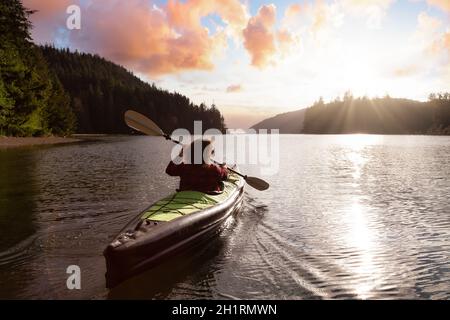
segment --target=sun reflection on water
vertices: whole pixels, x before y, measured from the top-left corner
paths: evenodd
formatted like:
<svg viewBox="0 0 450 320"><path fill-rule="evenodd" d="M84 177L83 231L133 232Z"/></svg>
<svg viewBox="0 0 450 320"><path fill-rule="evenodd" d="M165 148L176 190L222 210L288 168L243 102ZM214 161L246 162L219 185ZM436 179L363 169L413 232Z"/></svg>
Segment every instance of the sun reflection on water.
<svg viewBox="0 0 450 320"><path fill-rule="evenodd" d="M341 135L337 137L337 142L341 145L349 146L357 150L369 145L373 145L381 143L383 136L379 135L365 134L349 134L347 135Z"/></svg>
<svg viewBox="0 0 450 320"><path fill-rule="evenodd" d="M348 231L344 236L346 241L347 246L356 251L356 255L348 265L350 272L354 275L356 280L350 284L355 294L358 298L365 299L369 298L372 290L380 283L382 270L380 270L379 265L375 263L377 247L377 237L370 225L370 220L371 208L364 205L363 199L359 196L362 174L368 161L365 154L365 148L372 145L379 143L382 138L381 136L361 134L345 135L339 137L339 142L347 146L346 152L343 156L347 162L348 168L351 172L352 186L354 196L349 201L350 205L344 209L345 215L344 222Z"/></svg>
<svg viewBox="0 0 450 320"><path fill-rule="evenodd" d="M346 241L348 246L357 251L357 258L349 264L352 273L355 274L358 281L352 285L356 295L362 299L368 298L372 289L376 286L379 281L381 275L378 266L374 264L375 253L377 244L375 235L371 229L367 217L367 209L358 202L360 201L355 201L349 209L345 220L348 227L348 232L346 235Z"/></svg>

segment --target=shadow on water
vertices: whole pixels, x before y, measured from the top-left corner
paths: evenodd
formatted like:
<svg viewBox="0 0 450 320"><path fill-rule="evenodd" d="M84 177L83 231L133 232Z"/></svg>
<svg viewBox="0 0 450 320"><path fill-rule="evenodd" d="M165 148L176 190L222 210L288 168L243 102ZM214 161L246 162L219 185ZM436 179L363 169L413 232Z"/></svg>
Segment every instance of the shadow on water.
<svg viewBox="0 0 450 320"><path fill-rule="evenodd" d="M35 227L33 223L33 217L35 205L33 197L36 193L32 177L33 165L34 161L29 159L32 154L14 150L15 151L0 151L0 163L2 163L2 170L0 170L0 234L8 234L8 237L1 237L0 242L0 252L24 240L35 232ZM5 232L8 230L15 230L15 233Z"/></svg>
<svg viewBox="0 0 450 320"><path fill-rule="evenodd" d="M0 162L2 165L0 172L0 233L2 236L0 238L0 298L17 296L14 294L19 291L23 282L23 276L27 274L27 265L23 262L26 258L27 254L27 250L32 244L34 239L32 236L36 233L35 216L35 201L33 197L39 192L35 187L33 177L34 163L33 159L34 155L26 150L21 149L17 150L0 150Z"/></svg>

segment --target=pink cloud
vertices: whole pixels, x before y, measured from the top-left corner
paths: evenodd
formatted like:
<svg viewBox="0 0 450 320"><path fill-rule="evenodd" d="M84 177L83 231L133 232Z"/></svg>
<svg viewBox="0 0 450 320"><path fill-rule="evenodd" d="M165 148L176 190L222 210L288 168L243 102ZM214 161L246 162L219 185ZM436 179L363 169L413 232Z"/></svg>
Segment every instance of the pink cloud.
<svg viewBox="0 0 450 320"><path fill-rule="evenodd" d="M448 0L427 0L427 2L428 4L436 7L441 9L442 10L448 12L446 13L450 13L450 1Z"/></svg>
<svg viewBox="0 0 450 320"><path fill-rule="evenodd" d="M285 17L289 19L294 17L300 14L302 10L302 8L300 4L290 4L286 9L285 13Z"/></svg>
<svg viewBox="0 0 450 320"><path fill-rule="evenodd" d="M128 1L117 1L106 9L101 1L97 1L89 6L85 11L83 19L83 27L80 33L72 32L71 44L82 50L98 53L108 58L132 68L137 71L153 76L193 69L204 70L209 70L213 69L212 56L215 50L224 43L224 35L220 33L214 36L210 36L207 30L195 24L187 24L177 29L173 28L164 12L152 6L145 0L130 0Z"/></svg>
<svg viewBox="0 0 450 320"><path fill-rule="evenodd" d="M444 48L448 51L446 52L450 53L450 32L446 32L443 38L444 38L443 40Z"/></svg>
<svg viewBox="0 0 450 320"><path fill-rule="evenodd" d="M256 67L262 68L273 62L272 59L275 54L284 52L288 50L294 39L288 30L284 29L277 31L275 30L276 14L276 8L273 4L260 7L256 15L249 20L247 26L243 31L244 39L244 45L251 57L251 64Z"/></svg>
<svg viewBox="0 0 450 320"><path fill-rule="evenodd" d="M171 23L176 27L183 27L196 25L200 27L200 18L208 15L212 13L216 13L227 23L234 27L245 27L247 19L247 15L245 7L237 0L217 0L213 1L209 0L190 0L183 2L175 0L169 0L166 7L166 12Z"/></svg>
<svg viewBox="0 0 450 320"><path fill-rule="evenodd" d="M244 38L244 45L250 54L252 61L252 65L261 68L268 64L269 60L276 52L275 37L272 29L274 28L276 10L274 5L267 5L260 8L256 16L255 16L250 19L246 28L243 32Z"/></svg>
<svg viewBox="0 0 450 320"><path fill-rule="evenodd" d="M418 16L418 24L416 32L416 37L420 43L428 54L437 55L446 54L450 56L450 32L444 32L440 30L443 24L442 20L435 17L430 16L425 12L421 12Z"/></svg>
<svg viewBox="0 0 450 320"><path fill-rule="evenodd" d="M239 83L238 85L231 85L227 87L226 92L228 93L232 93L242 91L243 88L242 87Z"/></svg>
<svg viewBox="0 0 450 320"><path fill-rule="evenodd" d="M219 0L215 1L205 0L168 0L166 5L159 7L149 0L111 0L106 3L101 0L91 0L81 5L81 30L64 30L67 17L66 8L72 4L80 4L79 0L75 1L71 0L24 0L25 6L40 11L31 18L35 26L33 36L36 42L43 43L53 42L57 39L79 50L98 54L141 73L154 77L190 70L213 70L215 56L227 47L227 37L233 36L244 41L244 45L251 57L252 65L261 68L273 62L273 57L278 53L285 53L294 41L293 35L286 29L275 30L276 8L273 4L262 6L254 17L249 18L246 7L238 0ZM227 26L209 30L201 24L201 19L212 14L218 15ZM285 14L294 14L300 10L299 5L291 5ZM65 31L61 38L61 30Z"/></svg>
<svg viewBox="0 0 450 320"><path fill-rule="evenodd" d="M22 0L23 5L27 8L36 11L31 17L33 25L32 34L33 39L40 43L52 43L58 31L58 28L65 27L66 20L68 16L66 13L66 9L71 5L78 4L78 0Z"/></svg>
<svg viewBox="0 0 450 320"><path fill-rule="evenodd" d="M409 65L405 67L396 68L393 73L395 77L407 77L412 76L416 74L420 71L418 65Z"/></svg>
<svg viewBox="0 0 450 320"><path fill-rule="evenodd" d="M446 33L440 35L432 44L430 50L432 53L437 54L443 54L447 55L448 59L450 59L450 32L444 32Z"/></svg>
<svg viewBox="0 0 450 320"><path fill-rule="evenodd" d="M82 29L67 32L67 39L70 46L80 50L99 54L118 63L122 64L139 72L152 76L157 76L189 70L210 70L214 68L213 57L226 46L227 34L224 30L219 28L212 33L201 25L201 18L215 13L231 28L243 30L247 20L245 7L237 0L220 0L216 1L202 0L189 0L183 1L169 0L166 6L158 7L148 0L130 0L126 1L112 0L107 2L100 0L91 0L82 7ZM49 42L54 39L59 27L63 27L68 16L65 12L67 6L74 2L65 0L25 0L26 7L40 10L40 14L31 18L36 27L33 35L37 42Z"/></svg>
<svg viewBox="0 0 450 320"><path fill-rule="evenodd" d="M79 1L67 0L22 0L23 5L27 8L38 11L34 14L33 18L38 20L45 19L51 17L55 15L63 16L64 17L67 7L73 4L77 4Z"/></svg>

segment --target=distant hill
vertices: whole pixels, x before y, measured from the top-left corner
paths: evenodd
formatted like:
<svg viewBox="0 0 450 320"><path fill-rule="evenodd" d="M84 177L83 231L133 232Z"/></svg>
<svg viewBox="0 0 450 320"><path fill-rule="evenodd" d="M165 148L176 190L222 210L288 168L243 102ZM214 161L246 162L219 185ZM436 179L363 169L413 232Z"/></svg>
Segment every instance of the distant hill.
<svg viewBox="0 0 450 320"><path fill-rule="evenodd" d="M354 98L348 92L343 99L339 99L325 104L321 100L306 110L303 133L333 134L350 133L393 134L450 134L450 94L430 95L430 102L420 102L412 100L387 97L370 99L366 98Z"/></svg>
<svg viewBox="0 0 450 320"><path fill-rule="evenodd" d="M265 120L253 126L254 129L279 129L281 133L335 134L358 133L383 134L439 134L450 135L450 93L432 94L428 102L422 102L406 99L397 99L388 97L371 99L365 98L354 98L348 93L343 100L337 99L329 103L324 103L322 99L309 108L282 114Z"/></svg>
<svg viewBox="0 0 450 320"><path fill-rule="evenodd" d="M264 120L258 123L250 128L257 130L262 129L279 129L280 133L287 134L296 134L301 133L303 128L306 109L302 109L296 111L280 114L270 118Z"/></svg>
<svg viewBox="0 0 450 320"><path fill-rule="evenodd" d="M160 89L141 80L129 71L124 68L96 55L76 52L71 52L67 49L58 49L45 45L41 50L52 72L56 74L70 98L70 104L76 116L77 122L77 133L129 133L130 129L124 124L123 115L126 110L131 108L152 118L165 132L171 132L177 128L184 128L193 131L193 122L200 119L203 123L203 129L216 128L223 131L225 129L224 118L215 106L208 108L205 104L195 105L185 96Z"/></svg>

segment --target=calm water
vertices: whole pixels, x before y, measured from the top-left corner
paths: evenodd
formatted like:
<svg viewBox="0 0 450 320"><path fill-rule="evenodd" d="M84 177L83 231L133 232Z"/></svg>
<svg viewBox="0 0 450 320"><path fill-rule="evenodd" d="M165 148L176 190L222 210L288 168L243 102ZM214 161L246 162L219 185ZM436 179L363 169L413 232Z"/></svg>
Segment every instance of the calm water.
<svg viewBox="0 0 450 320"><path fill-rule="evenodd" d="M450 299L450 137L345 135L341 136L281 136L279 175L266 177L272 188L264 194L247 188L244 210L227 224L225 230L214 239L127 282L110 292L104 288L104 268L103 249L128 220L152 202L170 193L177 185L176 179L167 177L163 172L168 161L171 145L157 138L137 137L109 137L96 141L60 146L0 150L0 298L85 298L89 299L122 298L251 298L255 299L354 298L419 298ZM82 273L81 290L69 291L66 287L66 267L73 264L80 265ZM242 170L257 175L257 168L240 166Z"/></svg>

